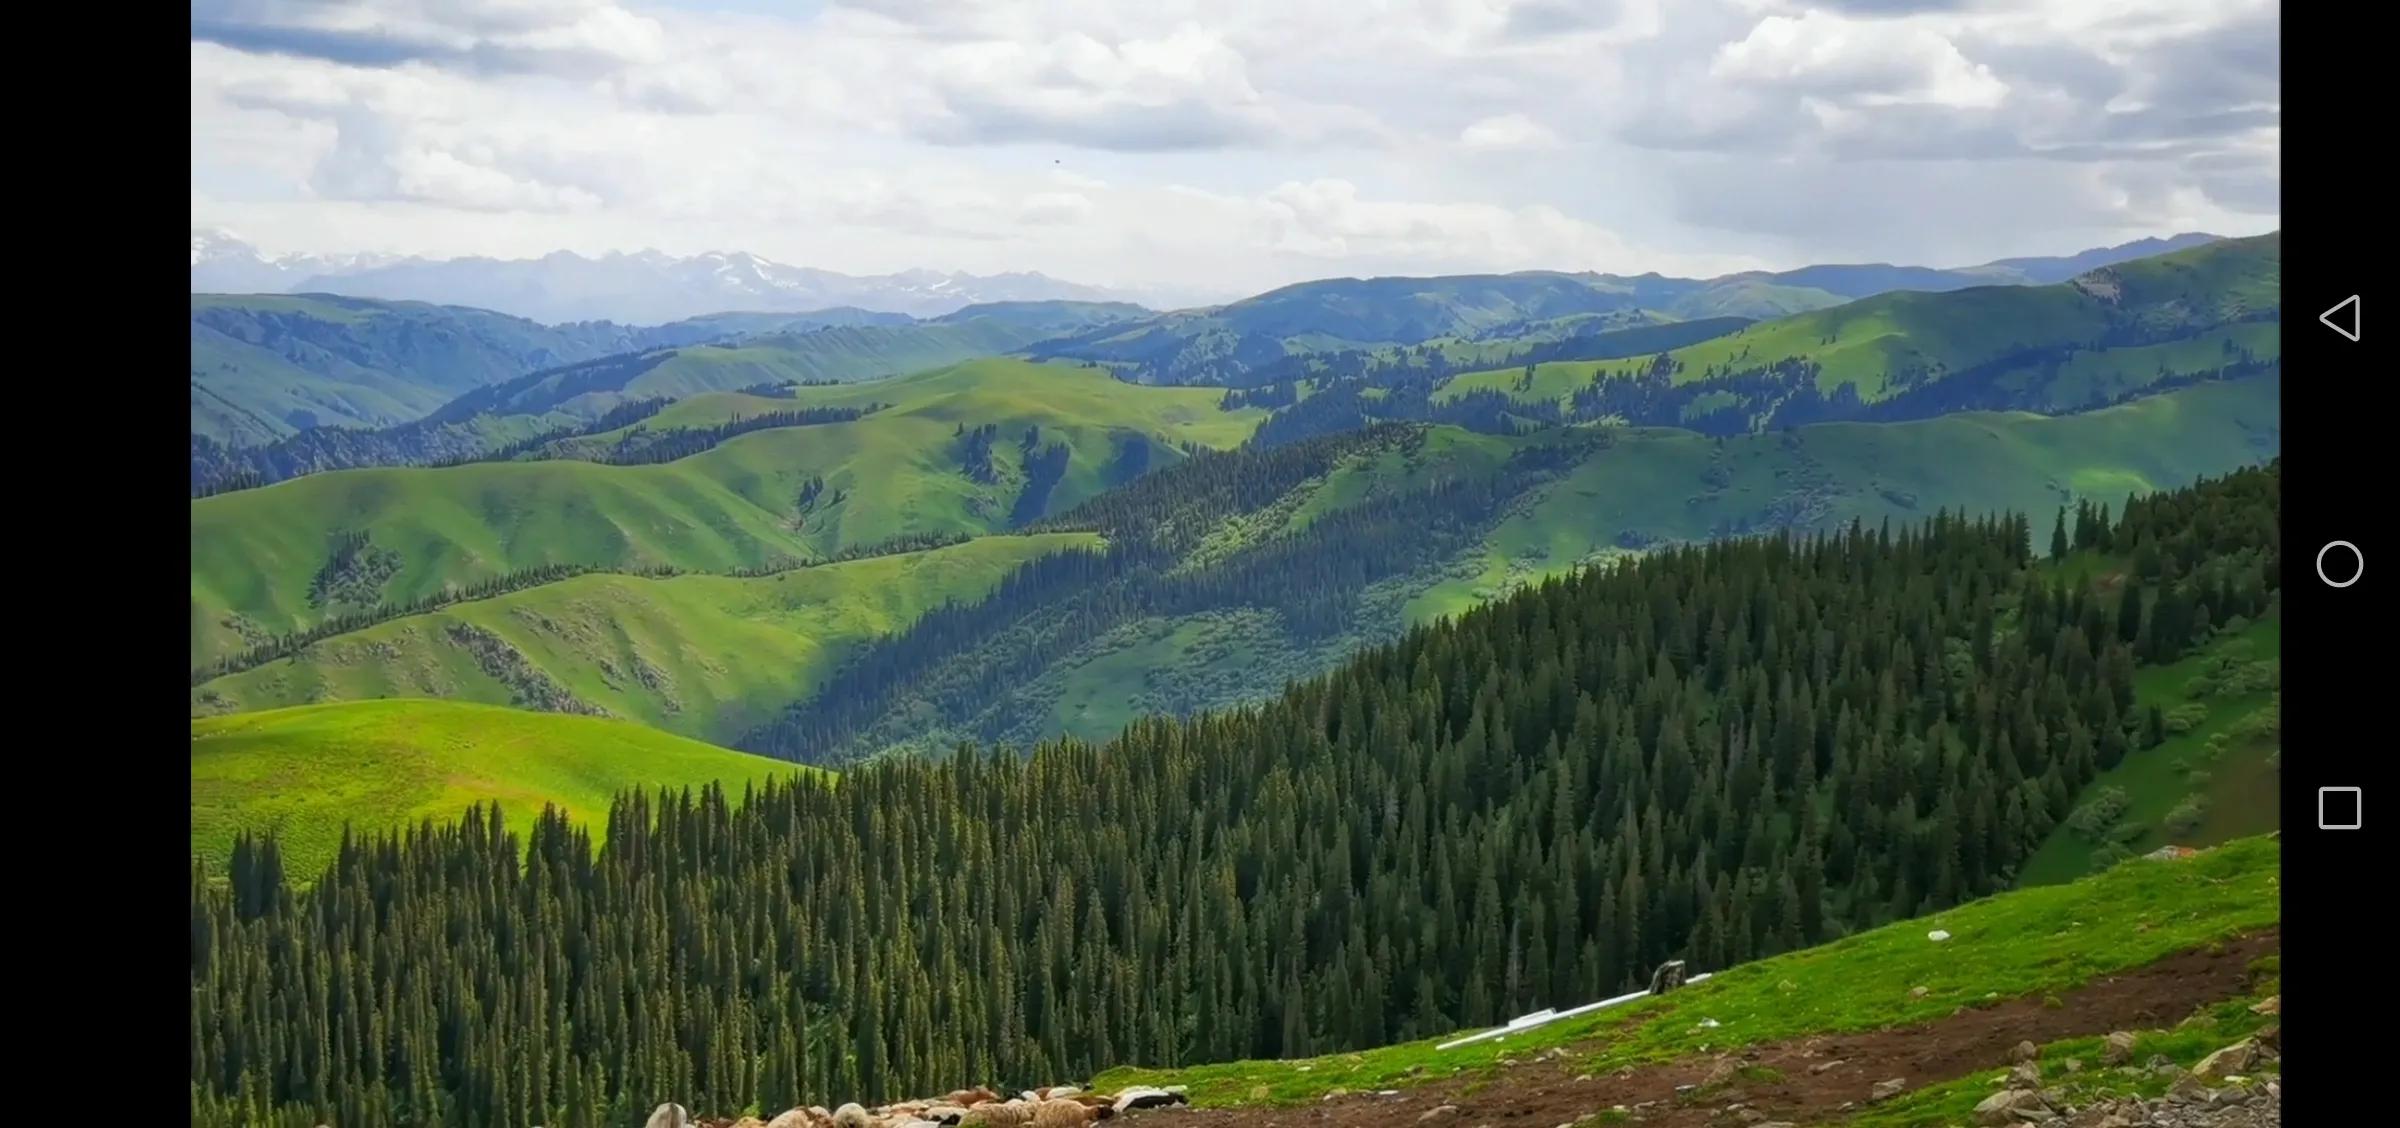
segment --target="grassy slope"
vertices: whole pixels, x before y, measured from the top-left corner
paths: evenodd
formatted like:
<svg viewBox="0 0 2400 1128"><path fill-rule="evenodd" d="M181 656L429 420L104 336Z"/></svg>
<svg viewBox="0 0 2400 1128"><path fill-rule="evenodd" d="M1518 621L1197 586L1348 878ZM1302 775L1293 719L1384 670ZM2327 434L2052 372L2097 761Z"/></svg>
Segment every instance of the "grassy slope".
<svg viewBox="0 0 2400 1128"><path fill-rule="evenodd" d="M397 700L302 707L191 722L192 849L215 869L223 866L237 831L278 833L287 872L304 879L321 871L337 849L344 824L377 831L426 820L449 821L474 802L496 802L508 824L523 830L546 804L558 804L573 815L600 815L620 790L725 782L730 788L777 773L810 770L701 743L622 721L529 712L456 702ZM597 821L586 823L597 837L606 828Z"/></svg>
<svg viewBox="0 0 2400 1128"><path fill-rule="evenodd" d="M207 682L191 692L195 713L262 709L316 702L398 697L431 697L508 705L517 691L447 637L460 624L497 635L530 665L581 701L673 732L706 739L730 740L806 693L861 641L897 631L946 600L979 600L1015 566L1042 554L1098 542L1088 533L1035 536L993 536L932 550L856 560L753 578L696 575L659 579L618 575L587 575L406 618L322 641L288 659Z"/></svg>
<svg viewBox="0 0 2400 1128"><path fill-rule="evenodd" d="M2226 741L2222 754L2210 753L2209 739L2276 707L2276 693L2270 689L2195 697L2191 691L2201 674L2226 662L2280 662L2280 616L2272 615L2240 631L2219 636L2199 653L2171 665L2140 668L2136 677L2137 700L2169 712L2195 702L2205 710L2205 718L2153 748L2136 750L2093 782L2084 793L2087 798L2110 786L2123 792L2129 802L2118 826L2141 831L2122 841L2123 849L2139 854L2166 844L2205 845L2277 828L2280 819L2278 774L2268 761L2280 748L2280 733ZM2027 862L2021 880L2032 885L2069 880L2098 868L2100 844L2061 824ZM2176 835L2163 826L2166 814L2193 796L2204 801L2205 816L2194 830Z"/></svg>
<svg viewBox="0 0 2400 1128"><path fill-rule="evenodd" d="M2220 1002L2169 1029L2137 1032L2129 1060L2143 1063L2162 1056L2188 1071L2211 1053L2268 1026L2281 1024L2278 1017L2254 1012L2252 1006L2279 993L2280 955L2261 958L2252 969L2262 977L2251 995ZM2037 1048L2046 1088L2063 1092L2066 1107L2085 1108L2105 1100L2133 1097L2152 1100L2167 1093L2173 1077L2144 1069L2129 1077L2118 1069L2098 1068L2106 1042L2102 1036L2060 1040ZM1840 1122L1852 1128L1921 1128L1972 1123L1977 1104L1998 1090L1994 1078L2004 1071L1993 1070L1906 1092L1886 1103L1873 1105ZM2250 1072L2270 1077L2281 1074L2279 1061ZM2070 1071L2064 1063L2075 1060L2082 1068Z"/></svg>
<svg viewBox="0 0 2400 1128"><path fill-rule="evenodd" d="M1006 353L1042 336L1041 330L982 318L954 324L837 326L800 333L759 337L735 344L687 346L619 388L562 397L551 384L532 384L499 408L505 411L560 411L576 417L594 418L627 399L658 397L680 398L711 392L726 392L766 383L827 380L862 381L957 364L972 358Z"/></svg>
<svg viewBox="0 0 2400 1128"><path fill-rule="evenodd" d="M417 418L469 389L564 361L602 355L628 347L641 331L607 325L547 326L489 311L416 302L379 301L322 295L193 295L191 299L192 431L225 441L257 443L288 435L307 423L375 427Z"/></svg>
<svg viewBox="0 0 2400 1128"><path fill-rule="evenodd" d="M2279 351L2278 325L2266 322L2217 328L2218 323L2279 305L2280 236L2225 241L2104 269L2075 282L2040 286L1992 286L1938 293L1897 292L1763 322L1668 353L1682 365L1677 382L1702 381L1710 370L1746 369L1797 356L1820 364L1819 388L1828 393L1851 382L1866 401L1882 398L1892 373L1917 367L1952 373L2002 360L2022 347L2094 342L2113 326L2136 325L2195 337L2161 346L2119 347L2077 356L2044 393L2055 408L2081 407L2095 391L2116 393L2154 380L2162 361L2184 369L2222 364L2220 350L2228 337L2263 357ZM1538 368L1533 391L1513 393L1528 398L1562 398L1600 373L1627 374L1648 365L1647 358L1618 362L1563 362ZM1521 369L1458 375L1449 388L1510 390ZM2007 386L2022 387L2035 373L2012 374Z"/></svg>
<svg viewBox="0 0 2400 1128"><path fill-rule="evenodd" d="M545 564L667 565L694 571L721 571L832 552L906 533L1004 530L1022 481L1016 440L1029 425L1073 448L1069 468L1050 498L1052 512L1105 489L1120 435L1140 434L1153 440L1153 469L1183 457L1167 444L1234 446L1254 429L1263 411L1219 411L1216 388L1135 388L1098 370L993 359L873 383L801 389L800 399L773 401L783 407L884 402L894 406L855 422L753 432L676 463L621 467L566 461L483 463L455 467L337 471L196 501L191 506L191 658L195 665L240 645L243 629L283 632L323 618L307 594L337 532L362 529L402 560L380 598L400 602L478 579ZM954 431L995 424L998 483L977 483L960 473ZM818 477L847 500L796 513L802 483Z"/></svg>
<svg viewBox="0 0 2400 1128"><path fill-rule="evenodd" d="M190 431L228 443L261 444L295 432L294 417L304 414L323 424L375 426L399 423L426 413L448 398L443 392L379 372L358 370L348 379L332 379L301 367L273 352L195 323L191 336Z"/></svg>
<svg viewBox="0 0 2400 1128"><path fill-rule="evenodd" d="M1015 696L1044 703L1057 730L1091 738L1111 736L1134 714L1229 705L1273 694L1290 677L1313 674L1402 624L1459 612L1523 583L1625 552L1643 539L1688 540L1734 529L1794 524L1803 530L1920 519L1940 508L2045 514L2080 497L2120 506L2126 494L2173 487L2270 457L2279 450L2279 377L2204 385L2072 417L1983 412L1901 424L1829 424L1723 442L1672 429L1628 429L1551 485L1520 498L1477 548L1438 571L1376 585L1363 596L1355 634L1305 642L1291 638L1273 614L1246 610L1143 620L1127 625L1030 677ZM1485 475L1527 441L1436 427L1413 455L1392 450L1342 468L1257 517L1232 521L1194 557L1203 561L1375 496L1452 474Z"/></svg>
<svg viewBox="0 0 2400 1128"><path fill-rule="evenodd" d="M1495 529L1473 573L1437 584L1411 606L1413 618L1453 613L1522 581L1616 551L1616 538L1630 532L1661 539L1697 539L1716 531L1761 526L1779 516L1797 517L1801 528L1829 529L1855 520L1916 520L1938 509L2048 513L2081 497L2119 505L2127 494L2183 486L2200 476L2264 460L2279 449L2279 377L2197 386L2078 416L2048 417L2025 413L1972 413L1902 424L1827 424L1779 434L1715 441L1685 431L1641 429L1588 461ZM1713 468L1725 475L1719 488L1706 481Z"/></svg>
<svg viewBox="0 0 2400 1128"><path fill-rule="evenodd" d="M1823 946L1735 967L1666 997L1645 999L1508 1037L1442 1052L1434 1047L1448 1037L1303 1061L1241 1062L1173 1070L1118 1068L1094 1077L1092 1087L1109 1092L1133 1084L1185 1084L1194 1103L1210 1107L1306 1103L1335 1088L1364 1092L1421 1083L1430 1078L1495 1076L1497 1059L1559 1045L1586 1059L1584 1071L1599 1074L1626 1066L1798 1037L1897 1027L1932 1021L1993 994L2004 999L2059 993L2106 974L2280 922L2279 843L2251 837L2179 863L2132 861L2076 883L2022 890L1852 936ZM1647 1021L1667 1011L1716 1019L1713 1029L1672 1018ZM1927 941L1934 927L1952 933L1947 943Z"/></svg>

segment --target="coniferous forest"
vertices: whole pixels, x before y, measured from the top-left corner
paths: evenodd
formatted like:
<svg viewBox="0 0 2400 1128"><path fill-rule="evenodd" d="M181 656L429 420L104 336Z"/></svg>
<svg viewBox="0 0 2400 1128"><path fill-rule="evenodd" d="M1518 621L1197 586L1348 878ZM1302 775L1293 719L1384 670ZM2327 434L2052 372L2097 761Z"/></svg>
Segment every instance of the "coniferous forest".
<svg viewBox="0 0 2400 1128"><path fill-rule="evenodd" d="M2134 700L2136 665L2172 660L2278 597L2280 467L2272 465L2105 509L2034 515L1939 515L1914 526L1677 547L1542 584L1402 638L1256 708L1137 723L1115 740L876 762L735 797L718 792L627 795L608 813L604 843L555 814L527 827L488 816L347 843L324 874L285 873L272 841L242 842L223 882L192 872L191 1112L194 1124L573 1126L630 1123L663 1100L716 1111L875 1099L981 1081L1011 1088L1134 1061L1160 1065L1327 1052L1435 1034L1613 994L1670 956L1712 970L2002 889L2095 773L2162 736L2158 714Z"/></svg>

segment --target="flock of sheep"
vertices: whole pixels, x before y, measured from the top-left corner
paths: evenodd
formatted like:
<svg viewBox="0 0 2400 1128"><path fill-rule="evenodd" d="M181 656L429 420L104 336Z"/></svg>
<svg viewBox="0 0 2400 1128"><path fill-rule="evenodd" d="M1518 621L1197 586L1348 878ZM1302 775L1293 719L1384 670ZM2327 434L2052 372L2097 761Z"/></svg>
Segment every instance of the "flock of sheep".
<svg viewBox="0 0 2400 1128"><path fill-rule="evenodd" d="M957 1090L940 1099L905 1101L870 1110L853 1102L831 1111L821 1107L794 1108L766 1122L750 1116L737 1121L694 1120L679 1104L661 1105L651 1116L645 1128L1076 1128L1129 1111L1189 1103L1180 1089L1133 1087L1114 1094L1087 1093L1069 1085L1026 1092L1007 1100L987 1088Z"/></svg>

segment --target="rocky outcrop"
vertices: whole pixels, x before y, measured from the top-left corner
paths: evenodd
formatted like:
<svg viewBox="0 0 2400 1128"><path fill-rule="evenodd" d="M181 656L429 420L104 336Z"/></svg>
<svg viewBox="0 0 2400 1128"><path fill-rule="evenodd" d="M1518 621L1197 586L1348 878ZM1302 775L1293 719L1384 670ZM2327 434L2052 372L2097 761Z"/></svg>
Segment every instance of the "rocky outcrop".
<svg viewBox="0 0 2400 1128"><path fill-rule="evenodd" d="M2069 1112L2054 1122L2072 1128L2278 1128L2280 1124L2280 1084L2274 1081L2261 1084L2189 1089L2149 1100L2127 1098L2102 1102Z"/></svg>

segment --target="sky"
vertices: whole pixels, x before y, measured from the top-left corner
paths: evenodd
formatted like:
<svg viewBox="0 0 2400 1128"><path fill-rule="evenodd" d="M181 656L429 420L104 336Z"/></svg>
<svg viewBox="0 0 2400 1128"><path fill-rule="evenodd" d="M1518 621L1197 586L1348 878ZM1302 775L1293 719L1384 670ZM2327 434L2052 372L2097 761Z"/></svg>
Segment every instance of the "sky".
<svg viewBox="0 0 2400 1128"><path fill-rule="evenodd" d="M1307 278L1542 269L1692 275L1870 260L1950 267L2196 230L2245 236L2278 226L2280 25L2274 0L679 0L192 0L192 224L230 230L269 254L367 252L527 259L556 251L736 251L847 273L1034 270L1080 282L1249 292Z"/></svg>

